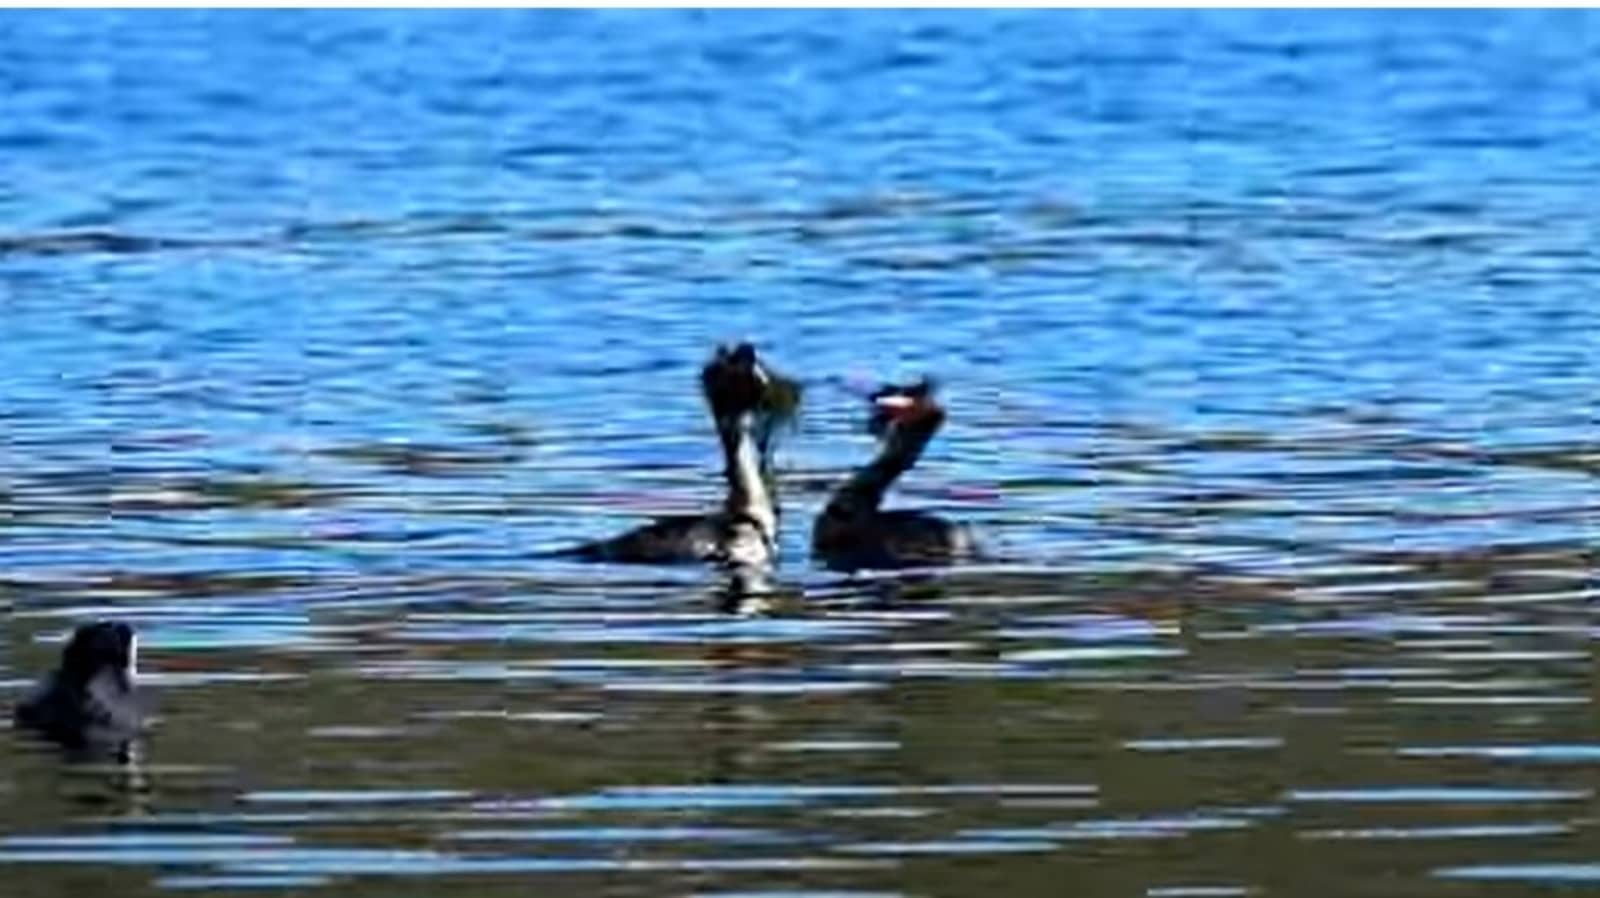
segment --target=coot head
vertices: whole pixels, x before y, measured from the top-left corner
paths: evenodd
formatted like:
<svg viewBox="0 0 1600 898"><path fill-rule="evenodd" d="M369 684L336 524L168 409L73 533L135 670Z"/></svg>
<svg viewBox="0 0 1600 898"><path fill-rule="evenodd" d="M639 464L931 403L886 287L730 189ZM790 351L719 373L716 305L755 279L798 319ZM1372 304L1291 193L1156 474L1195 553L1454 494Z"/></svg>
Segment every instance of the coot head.
<svg viewBox="0 0 1600 898"><path fill-rule="evenodd" d="M103 672L110 673L124 689L130 688L137 673L137 637L131 625L118 621L102 621L81 626L74 631L63 652L59 675L66 684L87 684Z"/></svg>

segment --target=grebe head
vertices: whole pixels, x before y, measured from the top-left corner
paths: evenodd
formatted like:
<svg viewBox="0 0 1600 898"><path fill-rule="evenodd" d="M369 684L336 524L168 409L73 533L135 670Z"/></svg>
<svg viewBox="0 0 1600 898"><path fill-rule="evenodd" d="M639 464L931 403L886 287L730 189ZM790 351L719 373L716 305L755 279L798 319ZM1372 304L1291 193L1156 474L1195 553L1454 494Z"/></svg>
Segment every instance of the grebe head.
<svg viewBox="0 0 1600 898"><path fill-rule="evenodd" d="M906 434L931 432L943 423L944 411L934 397L935 385L926 377L914 384L908 385L884 385L871 395L872 413L868 423L869 433L885 441L892 441Z"/></svg>
<svg viewBox="0 0 1600 898"><path fill-rule="evenodd" d="M773 371L759 359L755 350L749 343L740 343L732 347L719 346L713 357L703 368L701 376L702 388L715 416L725 418L753 412L760 416L762 426L769 429L777 424L792 422L800 402L801 387L798 383Z"/></svg>
<svg viewBox="0 0 1600 898"><path fill-rule="evenodd" d="M720 418L734 417L756 409L771 378L757 358L754 348L748 343L741 343L733 347L719 346L713 357L703 368L701 374L702 389L714 415Z"/></svg>
<svg viewBox="0 0 1600 898"><path fill-rule="evenodd" d="M60 673L69 682L87 684L102 673L110 673L124 689L131 688L137 672L137 638L132 627L125 623L114 621L102 621L81 626L75 630L63 651Z"/></svg>

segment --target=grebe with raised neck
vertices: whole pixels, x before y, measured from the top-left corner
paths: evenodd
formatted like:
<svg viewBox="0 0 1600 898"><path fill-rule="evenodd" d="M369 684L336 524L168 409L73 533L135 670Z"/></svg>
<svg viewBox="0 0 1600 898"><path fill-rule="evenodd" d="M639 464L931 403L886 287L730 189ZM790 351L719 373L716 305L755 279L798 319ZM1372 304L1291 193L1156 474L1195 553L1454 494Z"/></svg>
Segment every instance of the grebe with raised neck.
<svg viewBox="0 0 1600 898"><path fill-rule="evenodd" d="M723 457L727 495L720 509L705 514L668 516L614 537L585 544L560 554L591 561L660 564L691 562L714 562L745 570L770 567L776 555L779 514L771 468L771 452L776 428L798 403L798 385L769 371L748 342L730 348L721 345L701 371L701 387L715 425Z"/></svg>
<svg viewBox="0 0 1600 898"><path fill-rule="evenodd" d="M913 510L880 510L889 487L915 464L944 421L945 413L935 398L933 382L925 379L909 386L885 385L871 395L872 410L867 429L882 442L879 453L872 461L858 469L835 491L813 527L813 555L831 568L843 570L941 565L975 555L975 545L966 527L929 512Z"/></svg>

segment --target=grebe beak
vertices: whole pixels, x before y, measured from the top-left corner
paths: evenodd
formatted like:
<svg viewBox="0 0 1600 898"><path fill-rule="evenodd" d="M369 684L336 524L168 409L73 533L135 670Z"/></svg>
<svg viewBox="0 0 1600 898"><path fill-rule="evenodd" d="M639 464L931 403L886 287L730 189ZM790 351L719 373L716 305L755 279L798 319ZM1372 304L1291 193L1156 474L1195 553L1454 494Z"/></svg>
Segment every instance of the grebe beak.
<svg viewBox="0 0 1600 898"><path fill-rule="evenodd" d="M917 404L917 400L909 396L898 394L892 394L879 397L874 400L875 406L892 414L902 414L914 408Z"/></svg>

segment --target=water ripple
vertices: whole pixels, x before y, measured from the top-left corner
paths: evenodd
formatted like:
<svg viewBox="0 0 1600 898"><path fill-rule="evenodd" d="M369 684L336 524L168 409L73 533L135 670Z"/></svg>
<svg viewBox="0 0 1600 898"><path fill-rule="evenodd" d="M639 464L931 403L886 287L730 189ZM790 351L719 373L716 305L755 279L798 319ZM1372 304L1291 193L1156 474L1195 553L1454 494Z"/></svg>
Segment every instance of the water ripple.
<svg viewBox="0 0 1600 898"><path fill-rule="evenodd" d="M79 621L109 615L136 625L152 728L127 765L84 763L0 722L0 856L13 892L56 898L113 875L123 892L261 890L357 897L408 887L450 898L538 879L543 892L738 895L1058 894L1066 882L1161 898L1257 894L1282 883L1282 838L1326 893L1444 895L1477 883L1591 885L1590 859L1570 854L1591 828L1599 457L1593 95L1597 17L1585 11L834 11L168 11L13 11L1 15L0 232L0 699L21 698ZM721 502L722 459L694 375L714 344L745 339L806 388L797 428L781 435L772 476L784 512L770 591L752 602L715 569L578 564L548 551ZM836 573L811 563L809 529L834 486L874 451L864 400L877 384L925 375L939 380L946 423L886 501L969 524L986 557L954 568Z"/></svg>

